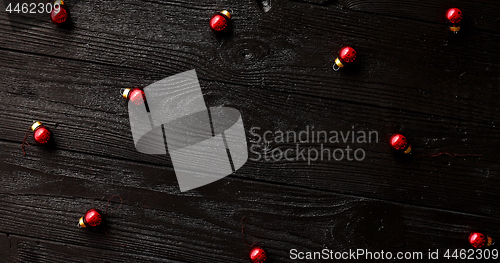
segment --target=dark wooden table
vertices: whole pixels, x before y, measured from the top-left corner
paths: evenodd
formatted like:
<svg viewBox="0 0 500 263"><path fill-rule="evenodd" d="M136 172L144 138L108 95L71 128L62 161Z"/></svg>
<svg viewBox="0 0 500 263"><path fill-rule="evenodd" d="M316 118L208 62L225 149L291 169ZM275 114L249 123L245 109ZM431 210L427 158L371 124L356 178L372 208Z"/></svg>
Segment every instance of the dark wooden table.
<svg viewBox="0 0 500 263"><path fill-rule="evenodd" d="M60 29L51 23L48 14L24 15L4 12L9 0L3 0L0 22L0 262L248 262L248 249L241 237L241 218L249 219L244 233L249 243L256 240L268 251L268 262L292 262L290 250L307 251L365 249L372 251L423 252L425 257L417 262L457 262L443 257L446 250L470 249L467 239L471 231L482 231L500 240L500 195L499 162L500 4L494 0L464 1L355 0L253 1L207 1L67 0L72 19L70 27ZM151 156L137 152L132 141L126 102L120 96L120 88L144 87L166 77L196 68L207 106L229 106L241 111L250 147L252 126L264 130L300 131L312 126L317 131L378 131L379 143L337 143L335 147L363 148L367 157L362 161L297 161L249 160L239 171L215 183L187 192L180 192L169 156ZM121 208L109 214L108 235L76 228L77 220L92 207L104 210L108 199L115 194L124 199ZM21 150L22 138L34 119L44 122L53 132L53 146L29 146L25 157ZM406 133L417 155L445 152L480 156L428 156L407 159L396 156L387 144L391 133ZM233 28L226 36L215 36L208 26L209 17L223 8L233 9ZM359 51L356 64L336 72L331 69L338 51L344 45L351 45ZM465 15L460 33L453 37L444 21L447 8L460 7ZM271 142L260 153L296 144ZM427 252L439 249L440 260L427 260ZM110 209L119 207L119 199L112 199ZM382 262L413 262L417 260L378 260ZM301 148L317 147L313 144L301 144ZM361 259L354 262L374 262Z"/></svg>

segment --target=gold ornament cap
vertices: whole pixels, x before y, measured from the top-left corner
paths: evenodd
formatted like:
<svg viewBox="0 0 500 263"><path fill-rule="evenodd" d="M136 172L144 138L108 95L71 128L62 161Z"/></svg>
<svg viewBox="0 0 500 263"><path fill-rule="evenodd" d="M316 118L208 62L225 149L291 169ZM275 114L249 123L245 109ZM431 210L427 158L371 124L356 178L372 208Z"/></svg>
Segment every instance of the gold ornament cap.
<svg viewBox="0 0 500 263"><path fill-rule="evenodd" d="M336 57L335 62L333 66L333 70L337 71L344 67L343 63L342 63L338 57L337 59Z"/></svg>
<svg viewBox="0 0 500 263"><path fill-rule="evenodd" d="M335 63L339 68L343 68L344 66L338 57L337 59L336 57Z"/></svg>
<svg viewBox="0 0 500 263"><path fill-rule="evenodd" d="M60 0L57 0L53 3L55 4L64 5L65 4L64 1Z"/></svg>
<svg viewBox="0 0 500 263"><path fill-rule="evenodd" d="M123 90L122 94L123 98L128 99L129 94L131 90L130 88L127 88Z"/></svg>
<svg viewBox="0 0 500 263"><path fill-rule="evenodd" d="M84 222L84 218L82 216L79 221L79 227L82 228L86 228L86 226Z"/></svg>
<svg viewBox="0 0 500 263"><path fill-rule="evenodd" d="M34 132L35 130L36 129L41 126L42 126L42 123L38 121L36 121L36 123L35 121L31 127L31 128Z"/></svg>
<svg viewBox="0 0 500 263"><path fill-rule="evenodd" d="M231 17L231 16L230 12L226 10L221 10L223 11L219 12L225 16L230 19Z"/></svg>
<svg viewBox="0 0 500 263"><path fill-rule="evenodd" d="M450 31L454 32L458 32L460 30L460 26L450 26L449 29L450 27Z"/></svg>
<svg viewBox="0 0 500 263"><path fill-rule="evenodd" d="M495 244L495 240L488 236L487 237L487 241L488 241L486 245L487 246L491 246Z"/></svg>
<svg viewBox="0 0 500 263"><path fill-rule="evenodd" d="M412 153L411 152L412 148L410 144L408 147L404 152L406 154Z"/></svg>

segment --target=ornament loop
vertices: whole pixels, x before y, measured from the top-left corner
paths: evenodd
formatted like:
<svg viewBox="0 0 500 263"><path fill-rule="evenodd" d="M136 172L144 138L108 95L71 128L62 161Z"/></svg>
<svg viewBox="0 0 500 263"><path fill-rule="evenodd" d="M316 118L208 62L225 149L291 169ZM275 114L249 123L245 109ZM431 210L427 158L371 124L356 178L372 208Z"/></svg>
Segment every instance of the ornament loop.
<svg viewBox="0 0 500 263"><path fill-rule="evenodd" d="M110 202L113 198L118 197L120 200L120 205L116 208L110 211L110 213L119 209L123 204L123 199L119 196L115 195L109 198L107 203L106 206L105 215L109 214L108 213L108 206Z"/></svg>
<svg viewBox="0 0 500 263"><path fill-rule="evenodd" d="M336 64L334 62L333 66L333 70L336 71L337 71L341 68Z"/></svg>
<svg viewBox="0 0 500 263"><path fill-rule="evenodd" d="M244 236L244 229L247 224L247 220L246 217L243 217L241 220L242 229L241 231L242 239L243 239L245 244L250 248L250 246L247 242Z"/></svg>

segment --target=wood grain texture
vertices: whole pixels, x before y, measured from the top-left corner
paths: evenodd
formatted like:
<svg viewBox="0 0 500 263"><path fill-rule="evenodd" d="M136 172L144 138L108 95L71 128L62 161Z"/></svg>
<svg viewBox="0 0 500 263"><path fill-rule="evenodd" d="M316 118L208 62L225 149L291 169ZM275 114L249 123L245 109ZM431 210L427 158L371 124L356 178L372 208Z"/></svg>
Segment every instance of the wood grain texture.
<svg viewBox="0 0 500 263"><path fill-rule="evenodd" d="M498 237L500 182L498 84L500 79L499 22L500 5L494 1L455 2L411 1L256 1L224 2L202 1L195 4L185 1L102 1L77 0L68 2L73 24L67 29L55 28L45 16L0 15L0 111L2 115L0 130L0 262L246 262L247 249L241 238L240 218L248 216L247 236L251 240L257 239L268 251L271 262L290 262L288 251L293 248L315 252L325 247L337 250L364 248L373 250L424 251L430 249L467 248L466 237L471 230L479 230ZM151 156L138 153L133 146L125 101L118 95L121 88L148 85L163 78L195 68L208 106L230 106L242 112L249 142L253 139L249 128L259 127L263 130L301 131L308 127L328 131L373 130L379 133L380 143L349 145L367 151L363 162L338 161L297 162L279 161L249 161L233 175L207 186L185 193L179 191L169 156ZM104 208L111 195L121 195L125 206L110 215L109 237L75 228L78 218L90 207ZM402 130L410 139L417 155L440 152L483 155L479 157L425 157L406 160L395 157L387 145L389 135ZM43 121L54 133L54 144L49 147L31 146L23 158L20 146L26 130L34 119ZM232 31L224 36L215 36L208 28L208 18L223 7L234 10ZM354 45L359 55L356 64L339 72L331 70L336 53L345 44ZM444 21L444 11L452 5L462 8L466 16L463 29L457 37L451 35ZM293 142L264 144L260 154L296 146Z"/></svg>
<svg viewBox="0 0 500 263"><path fill-rule="evenodd" d="M213 188L201 188L198 193L180 194L174 192L127 186L117 182L107 183L105 189L92 189L95 179L55 175L29 175L30 181L23 184L23 172L13 168L13 174L5 176L2 184L6 186L9 193L0 195L2 202L1 225L0 232L16 229L17 238L11 234L12 245L11 257L27 261L36 256L42 258L52 256L63 259L71 255L75 261L96 260L126 262L125 256L147 261L178 260L182 262L245 262L241 251L247 250L240 236L240 218L249 215L248 239L258 239L270 251L272 262L287 262L288 249L313 250L323 246L338 250L361 247L399 251L412 250L430 245L434 248L463 247L469 229L481 228L493 234L498 234L495 226L499 223L497 219L401 204L358 197L347 196L304 188L278 185L271 186L267 183L230 177L226 182L216 182ZM105 208L106 198L97 196L102 195L120 194L127 202L121 209L110 214L109 240L104 234L95 233L76 228L76 222L82 211L92 207ZM47 181L44 188L31 182ZM80 191L75 193L72 185L80 185ZM119 205L113 201L110 206L114 208Z"/></svg>

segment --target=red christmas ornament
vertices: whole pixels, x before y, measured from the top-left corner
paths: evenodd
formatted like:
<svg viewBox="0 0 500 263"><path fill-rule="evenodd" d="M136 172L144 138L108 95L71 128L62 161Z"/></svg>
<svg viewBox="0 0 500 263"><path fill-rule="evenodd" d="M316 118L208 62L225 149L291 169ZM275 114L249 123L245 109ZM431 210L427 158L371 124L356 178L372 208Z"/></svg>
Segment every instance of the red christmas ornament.
<svg viewBox="0 0 500 263"><path fill-rule="evenodd" d="M460 9L456 8L450 8L449 10L448 8L446 15L447 21L450 25L450 31L454 32L456 35L460 29L460 25L459 25L463 17L462 11Z"/></svg>
<svg viewBox="0 0 500 263"><path fill-rule="evenodd" d="M33 136L34 140L39 144L45 144L49 142L51 137L51 134L49 130L44 126L43 126L41 122L38 121L34 123L31 128L34 131Z"/></svg>
<svg viewBox="0 0 500 263"><path fill-rule="evenodd" d="M144 103L145 99L145 94L143 90L138 88L130 89L131 88L127 88L123 90L122 96L126 99L130 101L136 105L140 105Z"/></svg>
<svg viewBox="0 0 500 263"><path fill-rule="evenodd" d="M214 15L213 15L211 19L210 20L210 28L215 31L218 32L220 32L224 30L228 27L230 21L231 15L227 10L224 10L219 13Z"/></svg>
<svg viewBox="0 0 500 263"><path fill-rule="evenodd" d="M86 212L84 216L80 218L79 223L79 227L84 228L97 228L103 225L104 220L104 216L103 215L99 210L95 209L91 209Z"/></svg>
<svg viewBox="0 0 500 263"><path fill-rule="evenodd" d="M490 237L481 233L475 232L474 232L470 234L469 239L470 244L475 248L481 248L485 246L490 246L494 244L494 240Z"/></svg>
<svg viewBox="0 0 500 263"><path fill-rule="evenodd" d="M68 21L69 16L69 12L66 9L66 7L63 0L58 0L54 2L54 5L50 15L51 15L51 19L53 23L59 25L63 24Z"/></svg>
<svg viewBox="0 0 500 263"><path fill-rule="evenodd" d="M262 263L266 260L267 256L265 250L257 246L254 246L250 251L250 252L249 256L252 262L253 263Z"/></svg>
<svg viewBox="0 0 500 263"><path fill-rule="evenodd" d="M402 153L407 154L411 153L412 148L410 144L408 142L405 136L404 136L400 134L393 134L390 139L390 143L391 147L397 151Z"/></svg>
<svg viewBox="0 0 500 263"><path fill-rule="evenodd" d="M345 46L340 50L339 55L336 59L333 68L336 72L337 71L345 66L345 64L351 63L355 61L357 54L357 53L353 48L349 46Z"/></svg>
<svg viewBox="0 0 500 263"><path fill-rule="evenodd" d="M265 250L255 244L258 242L254 242L251 247L247 242L244 236L244 229L246 225L245 218L244 216L241 221L242 227L241 234L244 242L250 249L249 257L252 263L262 263L266 260L267 256Z"/></svg>

